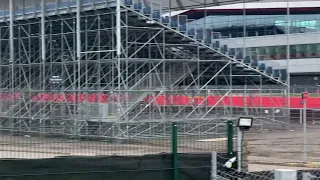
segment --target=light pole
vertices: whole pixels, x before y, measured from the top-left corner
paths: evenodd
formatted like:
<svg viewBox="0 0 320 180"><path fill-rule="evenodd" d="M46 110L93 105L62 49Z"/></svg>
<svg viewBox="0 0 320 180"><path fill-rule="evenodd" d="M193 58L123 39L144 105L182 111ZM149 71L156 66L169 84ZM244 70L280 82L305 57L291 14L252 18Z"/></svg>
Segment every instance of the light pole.
<svg viewBox="0 0 320 180"><path fill-rule="evenodd" d="M242 147L243 131L249 131L253 123L253 118L251 117L241 117L238 119L237 132L237 144L238 158L237 156L238 162L238 172L241 172L242 156Z"/></svg>
<svg viewBox="0 0 320 180"><path fill-rule="evenodd" d="M303 92L301 97L302 101L301 99L301 104L303 104L303 117L302 115L303 119L303 151L304 161L307 162L307 111L306 113L307 105L307 100L309 95L308 92Z"/></svg>

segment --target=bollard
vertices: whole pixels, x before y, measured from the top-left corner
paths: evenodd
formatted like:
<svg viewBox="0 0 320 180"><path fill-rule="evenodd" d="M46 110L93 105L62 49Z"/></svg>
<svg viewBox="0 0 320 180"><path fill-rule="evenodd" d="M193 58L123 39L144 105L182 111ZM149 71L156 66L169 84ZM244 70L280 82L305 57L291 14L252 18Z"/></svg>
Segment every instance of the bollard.
<svg viewBox="0 0 320 180"><path fill-rule="evenodd" d="M297 172L296 170L286 169L276 169L274 173L275 179L276 180L297 180Z"/></svg>

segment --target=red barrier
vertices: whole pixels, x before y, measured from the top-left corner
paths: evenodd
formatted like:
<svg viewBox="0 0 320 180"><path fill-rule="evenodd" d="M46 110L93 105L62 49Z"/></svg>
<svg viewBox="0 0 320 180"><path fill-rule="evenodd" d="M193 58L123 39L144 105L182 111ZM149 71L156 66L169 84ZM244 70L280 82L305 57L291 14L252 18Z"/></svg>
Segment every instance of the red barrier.
<svg viewBox="0 0 320 180"><path fill-rule="evenodd" d="M280 108L287 107L287 99L283 97L279 96L256 96L252 97L232 96L233 97L227 96L222 98L221 96L213 96L205 97L197 96L199 97L194 97L183 95L159 95L155 100L153 96L149 96L144 99L144 103L149 103L154 105L165 106L221 106L244 107L246 103L247 108L248 107ZM33 102L55 102L60 103L64 102L68 103L72 103L76 102L76 96L73 94L59 94L39 93L30 99ZM78 94L78 102L102 103L106 103L112 101L116 98L107 94L88 94L88 99L86 100L86 94ZM0 93L0 101L17 100L21 98L23 94L17 93ZM320 108L320 97L309 97L307 101L307 108ZM290 108L301 108L304 106L300 104L301 100L301 97L290 97ZM124 97L120 98L125 101Z"/></svg>
<svg viewBox="0 0 320 180"><path fill-rule="evenodd" d="M34 95L31 99L32 102L56 102L61 103L63 102L72 103L76 102L76 96L73 94L52 94L44 93L40 93L35 96ZM108 95L106 94L88 94L88 98L87 101L91 103L106 103L108 98ZM86 100L86 95L84 94L78 94L78 102L85 102Z"/></svg>
<svg viewBox="0 0 320 180"><path fill-rule="evenodd" d="M229 97L227 96L222 98L221 96L210 96L206 98L204 97L197 97L193 98L186 96L174 96L176 97L168 96L158 96L154 103L159 105L166 106L172 105L175 106L183 106L187 105L192 106L190 105L199 106L225 106L240 107L244 107L246 102L246 107L252 107L279 108L288 107L288 102L287 98L282 97L278 96L263 96L247 97L245 98L241 96L237 96ZM310 97L307 101L307 108L320 108L320 97ZM301 100L301 97L290 97L290 108L301 108L304 106L300 104Z"/></svg>
<svg viewBox="0 0 320 180"><path fill-rule="evenodd" d="M0 93L0 100L5 101L13 100L17 100L21 98L23 96L19 93L4 92L2 93Z"/></svg>

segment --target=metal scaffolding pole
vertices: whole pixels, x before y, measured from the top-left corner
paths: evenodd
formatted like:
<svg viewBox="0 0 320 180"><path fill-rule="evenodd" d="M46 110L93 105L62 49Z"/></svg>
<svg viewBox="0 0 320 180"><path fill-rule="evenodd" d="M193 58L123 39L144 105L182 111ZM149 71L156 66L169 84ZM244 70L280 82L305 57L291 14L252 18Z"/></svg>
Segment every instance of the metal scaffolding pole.
<svg viewBox="0 0 320 180"><path fill-rule="evenodd" d="M76 21L76 41L77 67L77 76L76 85L77 85L75 101L76 101L76 113L74 125L74 135L77 136L78 134L78 127L80 115L79 108L79 96L81 88L81 14L82 0L78 0L77 2Z"/></svg>
<svg viewBox="0 0 320 180"><path fill-rule="evenodd" d="M287 52L286 56L287 62L287 95L287 100L288 116L288 120L289 126L291 122L290 115L290 99L291 95L290 88L290 55L291 54L290 49L290 28L291 24L290 19L290 5L289 0L287 0L287 7L286 11L287 11L286 17L287 21L287 32L286 36L287 42L286 50Z"/></svg>
<svg viewBox="0 0 320 180"><path fill-rule="evenodd" d="M118 116L120 115L119 112L119 111L122 113L126 113L124 112L120 101L121 91L121 50L122 46L121 33L121 0L115 0L117 1L116 6L116 48L117 64L117 68L118 80L117 84L118 84L117 100L118 106L116 110L118 111ZM119 125L116 126L116 133L113 135L117 138L119 133L122 133L121 132L121 126ZM119 132L118 134L118 130Z"/></svg>
<svg viewBox="0 0 320 180"><path fill-rule="evenodd" d="M45 91L46 77L45 79L46 74L45 72L46 68L45 64L46 58L46 47L45 30L45 20L46 12L45 1L47 0L41 0L41 48L42 72L43 72L42 76L43 89L41 90ZM41 116L39 121L40 125L40 133L45 133L45 121L43 115L43 111L41 111Z"/></svg>
<svg viewBox="0 0 320 180"><path fill-rule="evenodd" d="M41 0L41 12L40 18L25 16L14 15L13 0L10 0L10 24L1 26L0 46L4 51L0 56L4 60L2 66L2 88L17 92L22 97L17 100L9 100L3 103L9 107L0 116L11 124L7 123L6 128L12 128L15 120L17 124L16 129L23 131L41 131L41 118L46 133L52 132L70 136L79 135L94 135L104 137L132 137L153 136L155 132L165 134L168 130L165 121L192 122L182 133L188 134L211 133L218 121L222 121L226 118L241 115L244 109L248 109L247 113L257 115L261 119L265 117L249 100L245 103L247 107L233 107L236 102L233 96L242 96L248 94L248 99L263 93L261 89L266 78L274 80L256 67L251 67L251 63L245 64L241 61L236 61L230 56L230 52L222 52L214 48L211 43L219 39L205 39L213 34L212 29L200 27L205 36L190 37L179 31L187 26L185 30L189 30L189 23L174 28L159 21L151 24L153 16L144 15L145 11L137 12L127 6L122 5L120 0L116 4L98 4L94 2L89 5L82 5L82 1L76 1L76 5L70 5L66 8L56 8L53 17L46 9L47 5L45 0ZM58 76L61 80L61 84L53 86L47 81L53 76ZM180 15L176 22L189 22L186 16ZM161 5L151 4L153 8L168 13ZM244 50L245 46L246 27L244 27ZM222 49L225 45L221 44L218 49ZM9 36L1 32L10 32ZM245 8L243 16L245 25ZM206 19L204 27L208 27ZM32 19L27 21L21 18ZM162 130L153 131L158 128Z"/></svg>
<svg viewBox="0 0 320 180"><path fill-rule="evenodd" d="M9 22L10 46L10 55L9 60L11 67L11 87L10 87L12 95L14 93L15 85L15 73L14 66L15 62L14 45L14 28L13 24L14 14L13 4L13 0L9 0L9 9L10 13ZM12 116L10 119L10 127L12 131L12 135L13 134L15 130L14 127L14 119ZM13 101L11 101L11 106L14 106Z"/></svg>
<svg viewBox="0 0 320 180"><path fill-rule="evenodd" d="M14 34L13 25L14 13L13 4L13 0L9 0L9 8L10 12L9 21L10 25L9 29L10 33L10 61L12 64L13 66L14 60Z"/></svg>
<svg viewBox="0 0 320 180"><path fill-rule="evenodd" d="M120 87L121 81L121 42L122 44L121 39L121 4L120 0L117 0L116 7L116 51L117 59L118 67L117 65L118 75L118 90L121 90L121 85Z"/></svg>

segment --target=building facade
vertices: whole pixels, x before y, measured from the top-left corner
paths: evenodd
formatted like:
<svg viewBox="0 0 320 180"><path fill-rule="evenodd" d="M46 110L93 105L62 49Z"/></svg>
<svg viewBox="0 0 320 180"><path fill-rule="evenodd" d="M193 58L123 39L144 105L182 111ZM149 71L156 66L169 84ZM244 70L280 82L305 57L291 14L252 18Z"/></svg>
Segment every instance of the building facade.
<svg viewBox="0 0 320 180"><path fill-rule="evenodd" d="M181 11L178 15L185 15L190 19L194 19L194 21L190 22L188 28L199 28L210 29L217 34L216 38L223 44L227 44L229 48L246 48L245 54L269 65L287 68L292 78L292 84L319 85L320 63L320 3L317 1L298 1L296 2L267 2L243 3L185 11Z"/></svg>

